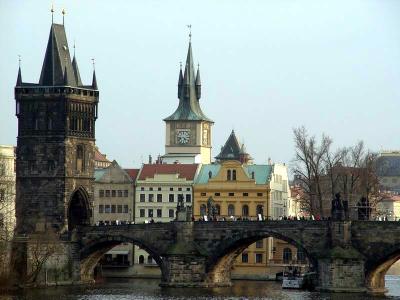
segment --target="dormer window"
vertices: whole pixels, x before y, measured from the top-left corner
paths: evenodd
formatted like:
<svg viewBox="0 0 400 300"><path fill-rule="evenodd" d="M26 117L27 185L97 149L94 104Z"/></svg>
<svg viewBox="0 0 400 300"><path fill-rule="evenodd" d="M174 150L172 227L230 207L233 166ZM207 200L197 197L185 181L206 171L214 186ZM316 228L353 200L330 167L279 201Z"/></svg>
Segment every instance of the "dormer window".
<svg viewBox="0 0 400 300"><path fill-rule="evenodd" d="M79 172L84 172L85 170L85 159L84 146L82 145L78 145L76 151L76 170Z"/></svg>
<svg viewBox="0 0 400 300"><path fill-rule="evenodd" d="M232 175L231 170L227 170L227 179L228 181L232 180Z"/></svg>
<svg viewBox="0 0 400 300"><path fill-rule="evenodd" d="M233 170L232 173L232 180L235 181L236 181L236 170Z"/></svg>
<svg viewBox="0 0 400 300"><path fill-rule="evenodd" d="M208 173L208 178L211 179L212 177L212 172L210 170Z"/></svg>

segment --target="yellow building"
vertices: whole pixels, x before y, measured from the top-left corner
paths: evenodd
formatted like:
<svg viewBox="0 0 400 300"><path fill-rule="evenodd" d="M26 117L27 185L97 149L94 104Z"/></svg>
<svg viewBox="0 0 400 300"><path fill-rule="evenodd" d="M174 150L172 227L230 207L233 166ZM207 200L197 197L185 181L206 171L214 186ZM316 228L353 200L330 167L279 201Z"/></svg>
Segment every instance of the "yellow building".
<svg viewBox="0 0 400 300"><path fill-rule="evenodd" d="M207 202L210 197L214 200L217 211L218 219L225 218L227 221L235 219L247 219L256 220L259 214L267 216L269 211L263 211L269 207L269 187L268 183L271 167L267 165L242 165L240 161L234 160L230 160L215 164L204 165L203 164L193 188L194 194L194 216L196 220L202 218L206 213ZM256 275L260 278L266 278L266 265L269 258L269 247L268 238L257 242L249 246L238 258L232 273L233 277L238 276L243 278L248 274Z"/></svg>

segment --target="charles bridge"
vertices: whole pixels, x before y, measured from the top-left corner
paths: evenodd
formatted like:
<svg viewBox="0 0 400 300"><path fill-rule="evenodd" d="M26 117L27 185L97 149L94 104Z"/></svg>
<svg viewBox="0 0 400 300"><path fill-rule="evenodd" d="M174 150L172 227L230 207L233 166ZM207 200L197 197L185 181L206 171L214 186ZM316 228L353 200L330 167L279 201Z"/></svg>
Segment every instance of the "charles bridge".
<svg viewBox="0 0 400 300"><path fill-rule="evenodd" d="M282 220L278 221L180 222L107 226L84 226L77 228L71 233L70 240L79 254L74 256L79 270L75 277L81 281L93 281L93 271L101 256L113 247L124 242L130 242L146 250L155 260L159 266L162 274L161 285L168 287L203 287L226 286L231 284L230 271L235 258L247 247L256 241L266 237L274 237L285 241L303 250L318 275L317 289L322 290L344 292L366 292L381 293L385 291L384 275L391 265L400 258L400 224L396 222L352 221L308 221Z"/></svg>

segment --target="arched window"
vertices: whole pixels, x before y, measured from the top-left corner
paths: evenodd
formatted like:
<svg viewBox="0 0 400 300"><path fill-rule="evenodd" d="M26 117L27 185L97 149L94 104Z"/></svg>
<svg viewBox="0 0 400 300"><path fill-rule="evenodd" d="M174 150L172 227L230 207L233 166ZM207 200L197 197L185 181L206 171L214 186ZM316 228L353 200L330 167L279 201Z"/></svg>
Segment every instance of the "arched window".
<svg viewBox="0 0 400 300"><path fill-rule="evenodd" d="M284 263L289 263L292 259L292 252L290 248L284 248L283 251L283 259Z"/></svg>
<svg viewBox="0 0 400 300"><path fill-rule="evenodd" d="M153 262L153 260L151 256L149 255L147 259L147 263L150 264L154 263Z"/></svg>
<svg viewBox="0 0 400 300"><path fill-rule="evenodd" d="M230 216L234 216L235 214L235 208L233 204L229 204L228 207L228 215Z"/></svg>
<svg viewBox="0 0 400 300"><path fill-rule="evenodd" d="M139 264L144 264L144 257L145 256L141 255L139 257Z"/></svg>
<svg viewBox="0 0 400 300"><path fill-rule="evenodd" d="M85 156L84 149L83 145L79 145L77 146L76 155L76 169L78 172L82 172L85 171Z"/></svg>
<svg viewBox="0 0 400 300"><path fill-rule="evenodd" d="M210 170L208 173L208 178L211 179L212 177L212 172Z"/></svg>
<svg viewBox="0 0 400 300"><path fill-rule="evenodd" d="M231 179L231 170L227 170L227 180L230 181Z"/></svg>
<svg viewBox="0 0 400 300"><path fill-rule="evenodd" d="M304 251L302 249L298 249L297 252L297 260L303 262L307 259L306 258Z"/></svg>
<svg viewBox="0 0 400 300"><path fill-rule="evenodd" d="M242 208L242 216L249 216L249 209L248 205L243 205Z"/></svg>
<svg viewBox="0 0 400 300"><path fill-rule="evenodd" d="M200 207L200 214L201 216L205 216L206 214L206 205L205 204L201 204Z"/></svg>
<svg viewBox="0 0 400 300"><path fill-rule="evenodd" d="M256 210L257 216L259 214L263 215L263 205L257 205Z"/></svg>
<svg viewBox="0 0 400 300"><path fill-rule="evenodd" d="M236 181L236 170L233 170L232 173L232 180Z"/></svg>
<svg viewBox="0 0 400 300"><path fill-rule="evenodd" d="M215 205L216 211L216 215L220 215L221 209L220 210L220 205L218 204Z"/></svg>
<svg viewBox="0 0 400 300"><path fill-rule="evenodd" d="M251 179L255 179L255 174L253 170L251 173Z"/></svg>

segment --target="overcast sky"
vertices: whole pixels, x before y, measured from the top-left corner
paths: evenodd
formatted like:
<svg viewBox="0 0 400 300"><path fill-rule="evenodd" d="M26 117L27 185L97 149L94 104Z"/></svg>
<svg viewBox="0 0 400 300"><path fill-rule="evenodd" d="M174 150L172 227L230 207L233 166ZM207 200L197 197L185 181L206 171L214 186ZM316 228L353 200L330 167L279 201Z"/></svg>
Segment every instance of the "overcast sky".
<svg viewBox="0 0 400 300"><path fill-rule="evenodd" d="M185 60L188 43L187 24L192 24L192 40L194 60L200 64L202 83L201 106L206 115L215 121L212 140L213 156L217 155L233 128L257 163L265 163L270 156L274 162L290 162L294 154L292 128L303 125L317 137L323 132L331 136L337 146L351 145L362 139L371 150L400 149L400 1L371 0L353 1L301 1L287 0L265 1L78 1L55 1L55 22L62 23L61 8L67 9L65 23L70 49L75 38L77 59L84 84L91 83L91 57L96 58L96 73L100 94L99 117L96 123L96 143L109 159L116 159L123 167L138 167L150 155L164 154L165 125L162 119L172 114L178 104L177 89L179 62ZM16 144L17 120L14 114L14 100L13 89L17 78L18 54L22 56L22 81L38 82L51 24L50 1L0 1L0 144Z"/></svg>

